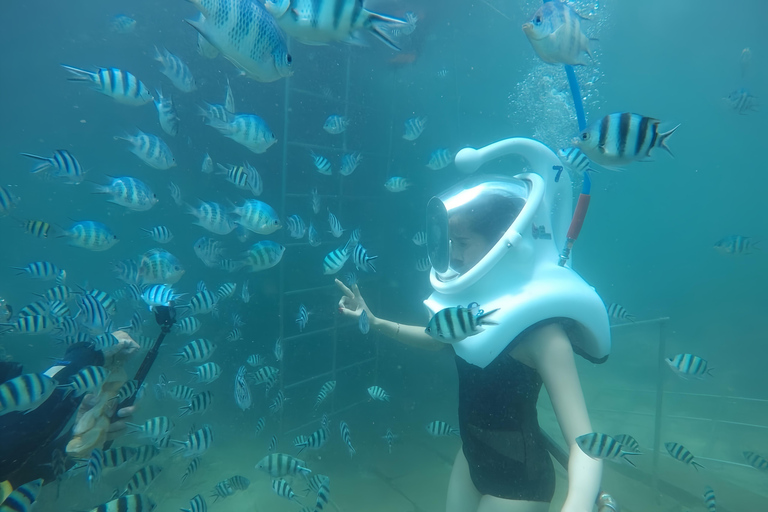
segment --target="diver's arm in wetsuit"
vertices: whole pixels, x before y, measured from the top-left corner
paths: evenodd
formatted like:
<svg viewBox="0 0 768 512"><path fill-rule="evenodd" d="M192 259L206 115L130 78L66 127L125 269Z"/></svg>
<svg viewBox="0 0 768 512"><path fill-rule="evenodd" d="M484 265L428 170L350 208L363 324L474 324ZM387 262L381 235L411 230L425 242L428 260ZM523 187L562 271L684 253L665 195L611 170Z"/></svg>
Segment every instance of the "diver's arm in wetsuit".
<svg viewBox="0 0 768 512"><path fill-rule="evenodd" d="M565 502L562 509L563 512L587 512L592 510L599 491L602 475L602 461L591 458L580 449L575 440L579 436L593 432L575 364L572 345L563 328L557 324L550 324L532 332L524 342L523 353L540 375L546 388L563 435L569 447L568 490Z"/></svg>
<svg viewBox="0 0 768 512"><path fill-rule="evenodd" d="M397 341L410 346L431 350L442 350L446 345L434 339L425 332L425 327L401 324L376 317L369 309L356 284L349 288L336 279L336 283L344 295L339 302L339 313L352 318L359 318L363 310L367 313L371 327L378 332Z"/></svg>

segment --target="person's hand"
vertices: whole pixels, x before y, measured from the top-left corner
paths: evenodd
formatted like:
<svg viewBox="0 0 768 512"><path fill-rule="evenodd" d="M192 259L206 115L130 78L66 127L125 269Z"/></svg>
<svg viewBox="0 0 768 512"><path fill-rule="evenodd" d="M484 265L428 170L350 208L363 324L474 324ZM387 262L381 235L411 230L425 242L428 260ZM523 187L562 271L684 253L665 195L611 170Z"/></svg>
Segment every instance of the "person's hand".
<svg viewBox="0 0 768 512"><path fill-rule="evenodd" d="M353 284L351 289L342 283L340 280L336 279L335 282L344 295L343 295L338 304L340 313L348 317L357 318L365 311L371 321L375 318L374 316L368 307L358 288L357 284Z"/></svg>
<svg viewBox="0 0 768 512"><path fill-rule="evenodd" d="M117 399L113 399L108 396L101 396L103 392L98 395L90 393L85 395L78 411L78 418L99 405L103 398L107 399L102 408L102 415L110 421L109 425L106 430L106 441L113 440L122 435L127 427L126 422L129 422L135 411L137 406L133 405L116 410L118 404Z"/></svg>
<svg viewBox="0 0 768 512"><path fill-rule="evenodd" d="M103 350L105 361L105 366L109 367L114 366L120 366L131 356L142 348L125 331L116 331L111 333L118 342L114 345L108 347Z"/></svg>

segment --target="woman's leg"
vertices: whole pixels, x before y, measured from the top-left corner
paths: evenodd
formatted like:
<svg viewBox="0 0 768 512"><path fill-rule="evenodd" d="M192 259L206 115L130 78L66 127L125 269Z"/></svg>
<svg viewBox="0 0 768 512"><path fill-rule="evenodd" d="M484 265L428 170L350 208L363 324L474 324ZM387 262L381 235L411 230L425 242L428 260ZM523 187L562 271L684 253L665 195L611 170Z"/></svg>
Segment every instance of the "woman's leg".
<svg viewBox="0 0 768 512"><path fill-rule="evenodd" d="M550 503L545 502L538 502L514 500L509 500L483 494L476 512L548 512Z"/></svg>
<svg viewBox="0 0 768 512"><path fill-rule="evenodd" d="M462 447L460 448L454 462L449 482L447 497L446 512L476 512L482 496L475 487L471 479L469 471L468 463L464 455Z"/></svg>

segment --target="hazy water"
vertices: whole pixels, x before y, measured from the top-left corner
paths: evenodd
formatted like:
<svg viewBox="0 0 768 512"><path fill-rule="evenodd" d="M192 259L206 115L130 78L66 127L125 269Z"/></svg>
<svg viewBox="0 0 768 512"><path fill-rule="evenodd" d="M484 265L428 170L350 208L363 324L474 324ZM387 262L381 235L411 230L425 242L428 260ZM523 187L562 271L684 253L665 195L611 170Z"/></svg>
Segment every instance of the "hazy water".
<svg viewBox="0 0 768 512"><path fill-rule="evenodd" d="M413 9L421 20L404 52L418 55L413 65L397 66L387 62L396 55L371 38L367 47L292 45L295 71L286 100L286 80L263 85L241 77L222 57L210 61L195 53L196 32L180 20L197 15L186 2L29 2L6 5L0 94L4 99L0 146L0 179L23 199L12 216L68 226L73 219L105 221L122 240L106 253L91 253L54 239L38 240L24 234L12 217L0 219L0 294L18 308L46 289L9 268L47 259L68 270L71 284L87 284L111 291L123 285L110 272L111 263L133 257L155 246L139 229L163 223L173 230L176 240L164 247L179 257L187 270L177 289L190 294L201 278L212 287L249 278L252 298L248 306L232 301L219 321L203 316L204 329L193 337L214 337L220 346L214 359L225 368L224 376L210 387L218 395L212 419L220 439L251 426L261 412L240 413L233 404L231 385L235 370L252 351L268 354L276 337L297 334L293 320L300 302L310 307L310 330L334 326L337 295L331 288L286 295L281 307L280 293L330 284L320 269L323 255L339 245L324 233L324 246L289 245L280 267L263 273L233 276L205 268L192 252L193 241L207 233L169 199L168 181L179 184L185 200L239 201L245 196L221 177L200 174L203 153L209 152L217 163L239 164L246 159L261 171L266 190L260 198L275 207L283 219L296 212L309 221L309 189L315 185L325 197L317 228L326 231L325 208L330 207L347 229L362 227L364 244L377 259L378 273L363 286L376 313L403 322L424 322L421 301L429 292L428 277L414 270L415 260L425 254L409 240L422 226L427 198L462 178L453 168L435 172L424 167L433 148L483 145L508 136L538 136L555 148L577 133L562 68L539 63L519 27L540 5L531 2L373 3L370 7L398 15ZM651 2L601 2L586 29L598 40L595 66L579 70L590 120L623 109L659 118L665 126L683 125L669 141L676 158L658 152L655 162L631 164L626 172L596 174L588 219L575 250L576 267L607 301L621 303L640 319L669 316L669 355L689 351L707 358L717 370L716 381L667 383L675 390L765 399L761 362L765 359L762 285L768 277L764 253L729 257L712 250L714 242L731 234L768 238L762 204L768 179L763 171L764 111L739 117L721 99L742 85L764 99L767 42L760 29L767 10L761 2ZM393 403L389 414L358 407L348 417L358 451L380 442L382 423L414 433L437 416L455 422L452 361L446 355L421 354L358 334L354 325L341 327L336 338L325 332L286 345L285 385L372 359L340 377L333 408L339 409L366 399L365 387L377 383L409 403ZM31 163L18 152L48 155L55 149L70 149L88 171L87 180L104 184L111 175L133 175L149 183L161 201L149 212L131 213L92 194L92 183L68 186L27 174ZM61 63L89 69L112 66L129 70L153 89L161 85L174 99L182 125L175 139L161 132L153 106L126 107L67 79ZM204 125L196 113L199 103L223 103L226 78L230 77L238 111L258 114L266 120L280 141L261 156L253 154ZM127 151L127 144L113 137L137 129L162 136L173 150L179 166L168 171L152 170ZM198 91L186 94L174 90L153 59L153 45L164 46L187 61L198 82ZM314 171L306 148L298 144L336 147L324 153L336 164L346 149L364 152L359 170L347 178L321 176ZM10 335L1 341L7 352L36 371L50 364L38 354L60 355L61 349L46 338ZM308 410L325 376L298 386L287 405L283 431L306 424L313 417ZM429 115L429 127L415 144L401 140L402 122L413 115ZM321 130L326 115L346 112L353 122L343 139ZM243 342L224 347L230 312L244 316ZM387 176L408 176L416 185L407 193L392 196L381 187ZM133 34L111 33L108 21L119 12L134 17L139 22ZM263 236L242 244L232 235L220 238L233 257ZM741 78L738 55L747 46L754 57L748 77ZM161 356L151 378L164 369L181 379L185 372ZM178 405L149 403L142 419ZM167 347L170 353L188 339L177 336ZM268 238L290 244L285 229ZM587 369L581 375L586 384L598 378ZM84 497L80 509L99 503ZM269 433L258 440L264 453ZM734 460L743 449L733 443ZM768 445L743 448L768 451ZM286 449L293 436L280 439ZM120 319L131 317L124 305Z"/></svg>

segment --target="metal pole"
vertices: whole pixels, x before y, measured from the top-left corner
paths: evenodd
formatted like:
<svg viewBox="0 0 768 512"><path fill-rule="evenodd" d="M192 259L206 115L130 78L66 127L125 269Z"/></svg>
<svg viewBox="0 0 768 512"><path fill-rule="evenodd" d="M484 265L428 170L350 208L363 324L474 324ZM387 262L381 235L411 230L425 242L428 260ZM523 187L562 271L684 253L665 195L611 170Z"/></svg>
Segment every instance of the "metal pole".
<svg viewBox="0 0 768 512"><path fill-rule="evenodd" d="M664 390L666 345L665 330L666 319L662 319L659 323L658 359L657 363L656 404L654 434L654 441L652 467L652 484L654 492L656 496L657 504L661 504L661 494L659 490L659 467L661 439Z"/></svg>

